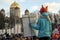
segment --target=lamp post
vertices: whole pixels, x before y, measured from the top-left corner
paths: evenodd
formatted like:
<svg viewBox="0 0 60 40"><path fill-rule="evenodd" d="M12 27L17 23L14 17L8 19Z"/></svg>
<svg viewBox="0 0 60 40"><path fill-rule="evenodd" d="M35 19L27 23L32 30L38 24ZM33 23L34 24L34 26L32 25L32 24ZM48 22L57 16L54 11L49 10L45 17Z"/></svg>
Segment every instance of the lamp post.
<svg viewBox="0 0 60 40"><path fill-rule="evenodd" d="M5 31L7 34L8 24L8 23L5 23Z"/></svg>

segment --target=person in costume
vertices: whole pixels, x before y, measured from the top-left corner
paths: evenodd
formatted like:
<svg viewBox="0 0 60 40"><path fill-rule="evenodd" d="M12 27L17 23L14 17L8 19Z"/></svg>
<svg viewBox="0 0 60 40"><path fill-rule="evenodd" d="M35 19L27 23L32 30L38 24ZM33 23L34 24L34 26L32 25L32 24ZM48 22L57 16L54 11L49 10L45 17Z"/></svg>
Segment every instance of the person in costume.
<svg viewBox="0 0 60 40"><path fill-rule="evenodd" d="M40 12L42 16L39 18L38 19L38 23L36 24L34 24L34 21L29 24L32 28L38 30L38 36L39 40L50 40L50 39L52 32L51 21L48 14L48 6L44 7L43 6L42 4L42 9L41 7Z"/></svg>

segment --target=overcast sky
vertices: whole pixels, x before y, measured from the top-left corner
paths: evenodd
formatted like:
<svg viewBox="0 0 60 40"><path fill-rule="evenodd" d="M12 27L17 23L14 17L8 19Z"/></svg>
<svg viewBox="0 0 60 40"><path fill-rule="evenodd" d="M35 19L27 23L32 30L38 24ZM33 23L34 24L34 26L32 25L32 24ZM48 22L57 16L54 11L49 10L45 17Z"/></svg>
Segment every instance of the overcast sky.
<svg viewBox="0 0 60 40"><path fill-rule="evenodd" d="M40 10L42 4L46 6L47 5L49 9L49 12L55 13L59 13L58 12L60 9L60 0L15 0L20 6L21 10L21 14L24 14L25 9L27 9L31 12L34 12L36 10ZM8 11L9 12L10 12L9 8L10 10L10 5L15 1L13 0L0 0L0 9L4 8L6 11L6 15L9 15Z"/></svg>

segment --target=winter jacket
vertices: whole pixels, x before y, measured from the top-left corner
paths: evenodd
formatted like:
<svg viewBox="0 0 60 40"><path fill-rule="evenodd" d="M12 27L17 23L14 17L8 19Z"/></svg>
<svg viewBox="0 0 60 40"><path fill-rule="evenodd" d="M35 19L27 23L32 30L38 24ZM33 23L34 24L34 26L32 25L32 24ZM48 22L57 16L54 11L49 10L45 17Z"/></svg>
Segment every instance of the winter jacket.
<svg viewBox="0 0 60 40"><path fill-rule="evenodd" d="M37 25L36 23L35 25L32 21L31 26L31 27L37 30L38 30L38 35L39 39L41 37L51 37L52 27L51 28L51 23L46 17L47 16L49 15L45 12L41 15L44 16L43 18L39 18L38 21Z"/></svg>

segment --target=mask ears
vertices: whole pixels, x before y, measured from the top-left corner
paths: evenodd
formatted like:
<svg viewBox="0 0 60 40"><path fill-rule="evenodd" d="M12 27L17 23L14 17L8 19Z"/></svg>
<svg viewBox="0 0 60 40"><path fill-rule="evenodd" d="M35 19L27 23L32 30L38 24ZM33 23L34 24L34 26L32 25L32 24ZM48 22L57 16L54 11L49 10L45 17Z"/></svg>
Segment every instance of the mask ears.
<svg viewBox="0 0 60 40"><path fill-rule="evenodd" d="M43 9L43 4L42 7Z"/></svg>
<svg viewBox="0 0 60 40"><path fill-rule="evenodd" d="M46 12L48 12L48 6L46 6Z"/></svg>
<svg viewBox="0 0 60 40"><path fill-rule="evenodd" d="M44 8L43 4L42 6L42 10Z"/></svg>
<svg viewBox="0 0 60 40"><path fill-rule="evenodd" d="M48 9L48 6L46 6L46 9Z"/></svg>

